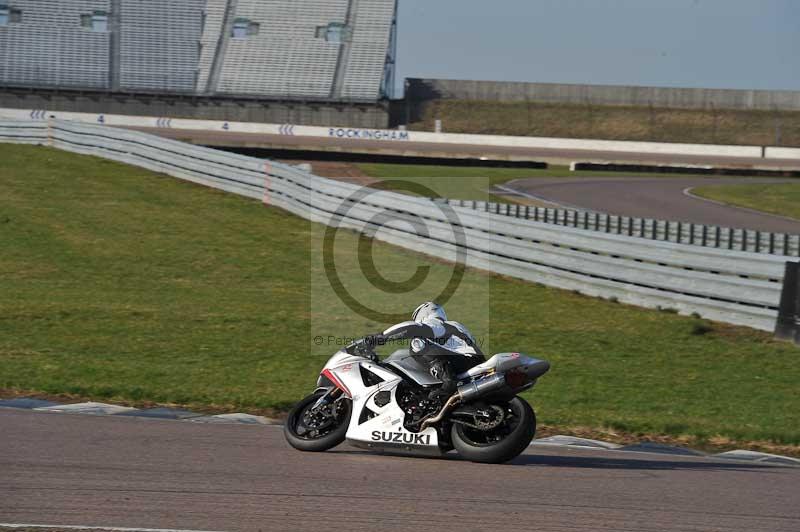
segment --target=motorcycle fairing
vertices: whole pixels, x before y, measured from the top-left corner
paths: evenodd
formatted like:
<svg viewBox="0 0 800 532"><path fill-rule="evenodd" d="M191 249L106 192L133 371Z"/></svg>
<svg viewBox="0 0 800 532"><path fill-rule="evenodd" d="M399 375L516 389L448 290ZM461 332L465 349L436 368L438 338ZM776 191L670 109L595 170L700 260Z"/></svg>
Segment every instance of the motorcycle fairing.
<svg viewBox="0 0 800 532"><path fill-rule="evenodd" d="M408 431L404 426L405 413L397 403L396 394L398 385L403 381L402 377L364 358L340 352L330 359L323 370L318 385L324 386L323 376L329 380L352 400L353 404L350 422L346 436L348 443L358 447L401 450L413 453L434 456L441 455L438 438L438 432L432 426L419 433ZM362 368L378 377L382 381L370 386L366 385L362 376ZM376 395L380 392L390 392L388 403L384 400L376 403Z"/></svg>

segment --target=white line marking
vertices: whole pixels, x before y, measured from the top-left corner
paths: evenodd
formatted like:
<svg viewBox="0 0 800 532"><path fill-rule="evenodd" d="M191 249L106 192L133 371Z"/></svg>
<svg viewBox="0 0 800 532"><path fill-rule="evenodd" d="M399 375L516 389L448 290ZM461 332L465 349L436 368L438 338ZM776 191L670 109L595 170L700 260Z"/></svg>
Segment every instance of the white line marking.
<svg viewBox="0 0 800 532"><path fill-rule="evenodd" d="M691 187L684 188L682 192L685 196L695 199L708 202L722 206L729 206L726 203L716 200L708 198L702 197L692 193L693 188L698 188L698 186L689 186ZM707 184L703 186L708 186Z"/></svg>
<svg viewBox="0 0 800 532"><path fill-rule="evenodd" d="M514 189L506 184L507 185L494 185L494 188L525 197L529 199L539 201L553 206L553 208L560 209L570 209L583 212L605 214L607 214L601 211L596 211L586 207L568 203L560 202L544 197Z"/></svg>
<svg viewBox="0 0 800 532"><path fill-rule="evenodd" d="M542 202L550 204L559 207L565 207L566 205L557 202L549 199L525 192L515 189L506 185L499 184L495 184L494 187L495 188L513 195L518 195L524 197L528 199Z"/></svg>
<svg viewBox="0 0 800 532"><path fill-rule="evenodd" d="M31 528L54 529L85 530L102 530L118 532L225 532L223 531L213 531L184 529L164 529L142 528L108 527L110 526L89 526L67 525L24 524L0 523L0 528Z"/></svg>

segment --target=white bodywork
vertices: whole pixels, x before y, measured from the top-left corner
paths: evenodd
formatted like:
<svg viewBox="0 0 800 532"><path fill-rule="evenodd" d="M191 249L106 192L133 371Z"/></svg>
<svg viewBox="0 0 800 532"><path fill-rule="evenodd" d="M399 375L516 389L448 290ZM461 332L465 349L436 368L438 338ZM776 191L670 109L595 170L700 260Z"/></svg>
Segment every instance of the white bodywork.
<svg viewBox="0 0 800 532"><path fill-rule="evenodd" d="M323 374L330 379L332 374L334 384L341 387L343 392L352 399L353 405L349 427L346 436L348 442L356 446L367 447L393 448L425 454L441 455L436 428L430 427L419 433L409 432L403 425L405 414L399 406L395 396L398 385L404 380L394 373L383 368L362 357L349 355L341 350L330 359L323 370ZM360 366L384 380L373 386L365 387L361 374ZM376 394L383 391L389 392L390 396L389 401L381 407L375 401ZM359 424L365 408L375 413L375 416Z"/></svg>
<svg viewBox="0 0 800 532"><path fill-rule="evenodd" d="M356 446L400 449L417 453L435 455L441 454L437 430L432 426L419 433L408 431L404 425L405 413L398 404L396 398L397 389L403 378L366 358L340 351L333 355L321 372L321 376L329 380L352 400L353 406L346 438L348 442ZM539 364L548 363L516 353L501 353L457 376L461 380L468 380L494 373L501 373L520 368L527 373L533 373ZM361 368L384 380L372 386L366 386L361 374ZM384 397L380 404L376 403L376 396L381 392L387 392L390 397ZM372 412L371 417L359 423L365 416L365 408Z"/></svg>

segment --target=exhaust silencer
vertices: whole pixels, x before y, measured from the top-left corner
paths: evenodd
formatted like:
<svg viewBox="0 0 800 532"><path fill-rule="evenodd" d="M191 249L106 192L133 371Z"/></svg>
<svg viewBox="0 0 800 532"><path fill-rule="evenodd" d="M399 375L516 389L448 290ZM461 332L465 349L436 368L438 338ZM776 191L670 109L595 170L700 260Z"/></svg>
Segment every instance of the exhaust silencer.
<svg viewBox="0 0 800 532"><path fill-rule="evenodd" d="M461 402L465 402L484 394L507 386L504 374L495 374L458 387L456 391L448 400L442 409L434 416L423 421L421 425L420 431L425 431L428 427L440 422L449 410L457 404Z"/></svg>
<svg viewBox="0 0 800 532"><path fill-rule="evenodd" d="M482 378L464 385L457 388L457 393L461 401L465 402L479 396L506 386L505 376L502 374L495 374L490 376Z"/></svg>

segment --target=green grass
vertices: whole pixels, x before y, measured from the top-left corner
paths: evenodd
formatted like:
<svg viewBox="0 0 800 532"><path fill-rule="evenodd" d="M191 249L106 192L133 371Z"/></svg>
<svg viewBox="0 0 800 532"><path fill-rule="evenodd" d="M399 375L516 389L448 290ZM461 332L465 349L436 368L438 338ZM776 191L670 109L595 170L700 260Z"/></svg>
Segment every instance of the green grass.
<svg viewBox="0 0 800 532"><path fill-rule="evenodd" d="M237 409L285 408L312 389L317 373L334 347L314 344L314 335L359 335L380 329L384 324L347 312L319 275L321 227L256 202L127 166L43 148L4 145L0 153L0 389L69 393L100 400L174 403ZM551 360L553 369L528 396L537 409L540 423L565 427L608 427L636 431L800 443L800 366L796 347L772 341L768 334L714 324L708 332L699 320L664 312L648 311L533 284L470 271L448 307L451 316L473 327L489 352L522 350ZM411 309L451 275L452 266L376 242L371 252L383 275L396 281L418 267L430 266L430 285L408 294L388 294L373 287L359 272L358 259L371 251L357 246L370 241L345 233L334 257L343 280L357 297L377 306Z"/></svg>
<svg viewBox="0 0 800 532"><path fill-rule="evenodd" d="M752 209L793 218L800 220L800 184L788 183L784 184L748 184L699 187L692 190L694 194L706 198Z"/></svg>
<svg viewBox="0 0 800 532"><path fill-rule="evenodd" d="M372 185L377 188L427 197L439 197L453 199L501 202L509 202L502 197L489 192L493 185L506 183L509 179L501 178L492 178L463 176L461 177L419 177L381 178L381 183Z"/></svg>
<svg viewBox="0 0 800 532"><path fill-rule="evenodd" d="M546 170L538 169L487 167L468 167L425 165L413 165L370 163L361 163L357 166L368 176L386 181L396 180L421 185L436 194L419 193L426 196L433 195L455 199L491 201L504 201L500 198L487 192L493 185L502 184L515 179L538 177L561 177L570 175L568 167L554 167ZM402 190L402 186L388 182L384 188L395 190Z"/></svg>
<svg viewBox="0 0 800 532"><path fill-rule="evenodd" d="M402 164L372 163L359 163L357 166L370 177L383 178L427 177L434 178L448 178L457 177L493 179L497 182L502 182L514 179L534 177L567 177L575 175L589 174L589 172L570 172L568 166L552 166L546 169L493 167L489 166L468 166L424 165Z"/></svg>

